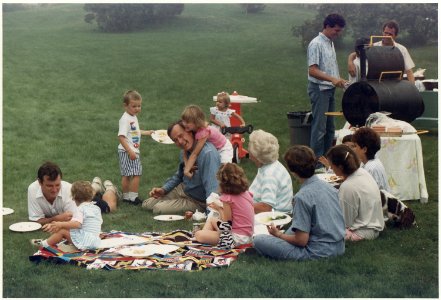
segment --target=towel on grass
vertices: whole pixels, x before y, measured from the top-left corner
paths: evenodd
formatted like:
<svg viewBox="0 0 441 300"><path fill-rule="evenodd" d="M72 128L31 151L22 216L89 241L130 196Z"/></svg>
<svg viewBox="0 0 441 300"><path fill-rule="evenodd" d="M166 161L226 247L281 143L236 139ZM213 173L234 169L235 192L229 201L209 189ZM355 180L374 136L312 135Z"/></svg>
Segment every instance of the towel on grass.
<svg viewBox="0 0 441 300"><path fill-rule="evenodd" d="M114 231L102 234L102 244L107 248L102 248L94 250L81 251L67 248L62 245L55 247L42 247L33 255L29 257L30 261L35 262L48 261L56 263L60 263L71 264L89 269L104 269L108 270L121 269L129 269L138 270L142 269L188 271L198 271L210 268L224 267L229 265L236 260L239 254L244 252L250 245L245 245L239 248L227 250L220 249L212 246L201 244L191 241L192 233L184 230L177 230L164 234L155 232L135 233L129 233L118 231ZM159 251L146 257L132 257L120 253L136 253L137 249L142 249L153 248L144 245L157 245L158 249L165 245L174 245L171 252Z"/></svg>

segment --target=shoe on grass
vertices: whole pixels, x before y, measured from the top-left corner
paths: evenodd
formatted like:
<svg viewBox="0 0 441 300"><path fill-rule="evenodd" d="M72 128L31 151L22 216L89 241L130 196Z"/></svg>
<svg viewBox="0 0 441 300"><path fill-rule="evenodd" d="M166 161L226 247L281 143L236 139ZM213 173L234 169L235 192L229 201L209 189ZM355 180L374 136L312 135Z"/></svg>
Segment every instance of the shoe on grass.
<svg viewBox="0 0 441 300"><path fill-rule="evenodd" d="M114 184L109 180L105 180L103 185L105 190L105 191L110 190L114 192L117 197L117 200L121 200L122 198L122 194Z"/></svg>
<svg viewBox="0 0 441 300"><path fill-rule="evenodd" d="M35 247L42 247L42 245L43 239L31 239L30 241L31 245L33 245Z"/></svg>
<svg viewBox="0 0 441 300"><path fill-rule="evenodd" d="M94 177L91 184L96 193L98 193L98 192L103 194L105 190L104 186L103 185L102 180L98 177Z"/></svg>
<svg viewBox="0 0 441 300"><path fill-rule="evenodd" d="M142 204L143 201L141 200L137 197L136 196L135 200L125 199L123 199L123 203L124 202L134 205L138 205Z"/></svg>

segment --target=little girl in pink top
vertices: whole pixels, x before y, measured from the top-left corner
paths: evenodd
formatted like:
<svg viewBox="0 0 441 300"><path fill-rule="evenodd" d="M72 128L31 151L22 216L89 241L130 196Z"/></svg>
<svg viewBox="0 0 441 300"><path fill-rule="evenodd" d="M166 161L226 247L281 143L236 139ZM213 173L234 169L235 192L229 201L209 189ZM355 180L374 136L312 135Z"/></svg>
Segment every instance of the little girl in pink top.
<svg viewBox="0 0 441 300"><path fill-rule="evenodd" d="M221 162L223 164L228 162L232 162L233 152L233 148L230 141L216 128L209 125L205 118L205 114L199 106L195 105L189 105L184 110L181 116L182 122L186 130L194 132L197 143L189 158L184 151L184 163L185 161L184 175L190 178L192 177L192 169L201 150L207 141L213 144L220 154Z"/></svg>
<svg viewBox="0 0 441 300"><path fill-rule="evenodd" d="M252 195L248 190L249 184L244 171L240 166L232 163L227 163L219 169L217 176L221 193L220 200L224 205L220 206L212 202L209 207L219 212L220 218L211 217L206 222L202 230L196 231L194 236L196 241L207 244L216 245L221 248L231 248L252 242L254 226L254 216L253 199Z"/></svg>

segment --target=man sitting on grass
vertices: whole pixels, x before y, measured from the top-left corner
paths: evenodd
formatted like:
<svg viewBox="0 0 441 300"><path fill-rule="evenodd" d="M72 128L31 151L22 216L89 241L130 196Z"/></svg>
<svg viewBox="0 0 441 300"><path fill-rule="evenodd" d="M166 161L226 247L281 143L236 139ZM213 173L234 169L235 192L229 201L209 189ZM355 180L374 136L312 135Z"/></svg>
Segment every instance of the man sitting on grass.
<svg viewBox="0 0 441 300"><path fill-rule="evenodd" d="M184 171L183 152L186 151L189 156L196 145L196 140L192 132L187 132L180 120L169 126L167 133L177 146L182 149L180 156L180 161L176 173L165 182L162 187L155 187L149 192L150 197L142 203L142 208L153 211L153 214L182 214L186 211L198 211L203 212L206 208L206 200L212 192L218 193L218 182L216 176L218 170L220 166L220 157L219 153L213 145L207 142L199 153L195 166L191 171L194 175L190 178L184 175Z"/></svg>
<svg viewBox="0 0 441 300"><path fill-rule="evenodd" d="M38 179L29 185L28 190L28 210L29 220L37 222L43 225L55 221L69 221L77 210L77 207L71 196L71 184L62 180L62 172L58 165L52 162L45 162L38 170L37 175ZM111 212L116 210L118 194L117 188L109 181L106 181L102 189L102 193L96 193L93 202L100 207L102 213Z"/></svg>

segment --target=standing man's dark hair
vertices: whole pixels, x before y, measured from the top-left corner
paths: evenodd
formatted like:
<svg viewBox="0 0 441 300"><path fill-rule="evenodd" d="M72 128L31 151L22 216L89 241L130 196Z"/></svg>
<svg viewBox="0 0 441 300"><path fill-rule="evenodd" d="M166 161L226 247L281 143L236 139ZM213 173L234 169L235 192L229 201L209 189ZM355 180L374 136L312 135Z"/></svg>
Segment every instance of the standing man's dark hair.
<svg viewBox="0 0 441 300"><path fill-rule="evenodd" d="M388 21L384 23L382 28L383 30L387 27L389 28L393 28L395 31L395 36L398 36L399 31L399 27L398 22L394 20L389 20L391 21Z"/></svg>
<svg viewBox="0 0 441 300"><path fill-rule="evenodd" d="M341 28L345 27L346 23L344 19L341 15L337 14L333 13L335 14L330 14L324 19L323 24L323 29L325 29L327 25L328 26L333 28L334 27L337 25L341 27Z"/></svg>

